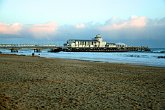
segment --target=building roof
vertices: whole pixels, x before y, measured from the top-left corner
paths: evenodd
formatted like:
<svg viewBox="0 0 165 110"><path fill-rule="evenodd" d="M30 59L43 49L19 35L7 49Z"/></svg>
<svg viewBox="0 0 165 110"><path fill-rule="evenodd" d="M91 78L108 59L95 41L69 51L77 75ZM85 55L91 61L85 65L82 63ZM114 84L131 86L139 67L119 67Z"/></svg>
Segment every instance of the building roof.
<svg viewBox="0 0 165 110"><path fill-rule="evenodd" d="M106 43L106 45L117 45L114 43Z"/></svg>
<svg viewBox="0 0 165 110"><path fill-rule="evenodd" d="M69 39L68 42L69 40L76 41L80 41L87 42L85 41L89 42L98 41L96 40L85 40L73 39Z"/></svg>

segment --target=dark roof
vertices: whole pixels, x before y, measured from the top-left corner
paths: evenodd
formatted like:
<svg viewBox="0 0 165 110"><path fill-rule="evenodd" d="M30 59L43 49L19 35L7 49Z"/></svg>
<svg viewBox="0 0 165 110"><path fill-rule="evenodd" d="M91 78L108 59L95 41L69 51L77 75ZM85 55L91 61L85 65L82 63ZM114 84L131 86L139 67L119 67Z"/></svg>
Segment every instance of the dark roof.
<svg viewBox="0 0 165 110"><path fill-rule="evenodd" d="M101 38L103 37L97 36L94 38Z"/></svg>

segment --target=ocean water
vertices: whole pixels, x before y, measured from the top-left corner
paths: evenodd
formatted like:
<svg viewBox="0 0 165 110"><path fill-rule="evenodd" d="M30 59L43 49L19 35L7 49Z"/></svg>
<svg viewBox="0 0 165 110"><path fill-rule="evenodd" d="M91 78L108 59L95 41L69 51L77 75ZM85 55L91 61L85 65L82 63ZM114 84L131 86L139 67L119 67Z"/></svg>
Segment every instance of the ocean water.
<svg viewBox="0 0 165 110"><path fill-rule="evenodd" d="M122 63L139 65L152 66L161 67L165 67L165 58L161 58L164 57L165 57L165 48L155 48L151 49L151 52L111 52L113 53L109 52L110 53L106 52L65 52L51 53L47 51L49 50L42 50L41 52L37 53L34 54L37 55L38 55L42 57L51 58L55 58L72 59L82 60L93 61L105 62L116 63ZM17 53L11 53L10 50L2 49L0 49L1 52L4 53L10 54L27 55L33 55L31 54L35 52L33 50L25 49L19 50L19 52Z"/></svg>

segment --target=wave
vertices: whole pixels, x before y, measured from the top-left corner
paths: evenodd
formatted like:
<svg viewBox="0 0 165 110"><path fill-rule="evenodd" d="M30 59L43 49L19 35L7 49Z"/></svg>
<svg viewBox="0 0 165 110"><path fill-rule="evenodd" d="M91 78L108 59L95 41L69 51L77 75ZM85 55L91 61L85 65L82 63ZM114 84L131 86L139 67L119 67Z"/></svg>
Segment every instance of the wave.
<svg viewBox="0 0 165 110"><path fill-rule="evenodd" d="M151 49L151 52L154 53L165 53L165 48L155 48Z"/></svg>
<svg viewBox="0 0 165 110"><path fill-rule="evenodd" d="M159 51L151 51L154 53L165 53L165 50L161 50Z"/></svg>
<svg viewBox="0 0 165 110"><path fill-rule="evenodd" d="M135 55L131 54L133 55L126 55L126 57L130 57L143 58L148 58L148 55Z"/></svg>

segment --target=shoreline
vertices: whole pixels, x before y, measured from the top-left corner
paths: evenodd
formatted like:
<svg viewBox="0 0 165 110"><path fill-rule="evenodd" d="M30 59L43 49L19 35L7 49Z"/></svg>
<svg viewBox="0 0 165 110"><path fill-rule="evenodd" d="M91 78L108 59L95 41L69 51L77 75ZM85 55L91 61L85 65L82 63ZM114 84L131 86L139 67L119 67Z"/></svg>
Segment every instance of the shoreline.
<svg viewBox="0 0 165 110"><path fill-rule="evenodd" d="M132 66L130 65L134 66L138 66L151 67L161 68L165 68L164 66L159 66L147 65L140 63L133 63L121 62L111 61L112 62L105 61L101 61L89 60L81 59L83 60L79 59L64 58L57 58L49 57L45 57L38 55L33 55L35 56L29 55L23 55L13 54L9 54L1 53L0 55L7 55L11 56L9 55L14 56L22 56L33 57L37 57L49 59L56 59L71 60L75 60L80 61L91 62L102 63L117 64L129 65Z"/></svg>
<svg viewBox="0 0 165 110"><path fill-rule="evenodd" d="M18 110L22 109L26 110L31 109L121 109L125 110L130 109L165 109L164 97L165 95L165 68L143 66L135 65L110 63L90 62L88 61L70 60L54 58L45 58L39 57L14 55L8 54L9 55L0 54L0 105L0 109L11 109Z"/></svg>

